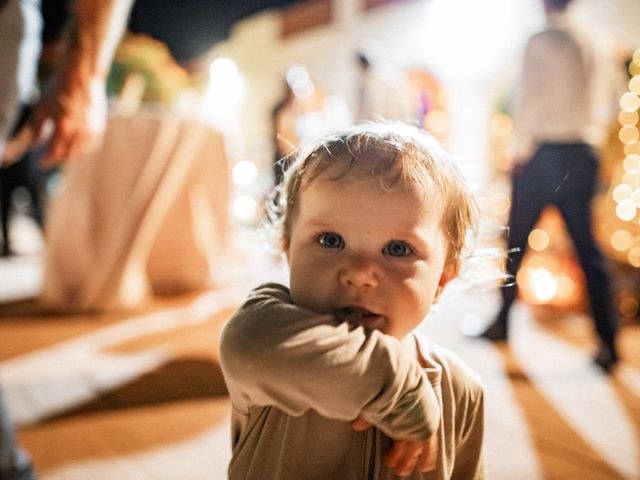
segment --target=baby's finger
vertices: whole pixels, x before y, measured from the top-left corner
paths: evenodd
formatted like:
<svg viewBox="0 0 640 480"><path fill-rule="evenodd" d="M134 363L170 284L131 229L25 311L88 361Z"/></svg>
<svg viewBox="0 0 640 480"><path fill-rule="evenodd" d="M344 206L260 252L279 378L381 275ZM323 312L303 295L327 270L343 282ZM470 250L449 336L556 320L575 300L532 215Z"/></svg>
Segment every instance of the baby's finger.
<svg viewBox="0 0 640 480"><path fill-rule="evenodd" d="M421 472L425 472L432 471L436 469L437 462L438 446L438 437L435 433L424 445L419 467Z"/></svg>
<svg viewBox="0 0 640 480"><path fill-rule="evenodd" d="M398 464L396 468L396 474L400 476L407 476L411 474L415 469L419 459L423 450L423 445L419 443L412 442L408 447L406 451L404 456Z"/></svg>
<svg viewBox="0 0 640 480"><path fill-rule="evenodd" d="M360 432L366 430L371 427L371 424L365 420L360 417L359 417L351 423L352 427L355 431L356 431Z"/></svg>
<svg viewBox="0 0 640 480"><path fill-rule="evenodd" d="M405 453L407 449L408 445L407 441L403 440L396 440L393 445L391 449L386 453L384 457L385 465L391 468L395 468L404 457Z"/></svg>

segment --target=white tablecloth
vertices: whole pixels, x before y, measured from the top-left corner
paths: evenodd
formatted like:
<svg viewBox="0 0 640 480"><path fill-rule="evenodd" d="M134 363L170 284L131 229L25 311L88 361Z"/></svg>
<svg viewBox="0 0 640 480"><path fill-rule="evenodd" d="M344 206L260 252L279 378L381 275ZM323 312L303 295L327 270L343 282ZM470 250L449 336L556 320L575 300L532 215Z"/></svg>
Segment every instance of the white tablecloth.
<svg viewBox="0 0 640 480"><path fill-rule="evenodd" d="M222 264L228 233L229 169L222 136L208 125L166 115L141 114L134 117L113 117L109 120L102 149L95 155L69 162L64 166L63 187L50 204L46 225L47 252L41 302L49 307L80 310L97 310L138 307L155 291L180 291L206 287Z"/></svg>

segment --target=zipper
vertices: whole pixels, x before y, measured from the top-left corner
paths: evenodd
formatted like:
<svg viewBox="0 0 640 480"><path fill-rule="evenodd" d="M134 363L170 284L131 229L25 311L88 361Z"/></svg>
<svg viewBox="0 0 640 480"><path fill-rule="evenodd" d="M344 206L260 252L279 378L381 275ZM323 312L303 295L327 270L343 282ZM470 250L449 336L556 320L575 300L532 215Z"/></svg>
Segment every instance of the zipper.
<svg viewBox="0 0 640 480"><path fill-rule="evenodd" d="M364 480L375 480L376 455L377 443L376 445L377 430L374 428L370 428L365 433L363 464Z"/></svg>

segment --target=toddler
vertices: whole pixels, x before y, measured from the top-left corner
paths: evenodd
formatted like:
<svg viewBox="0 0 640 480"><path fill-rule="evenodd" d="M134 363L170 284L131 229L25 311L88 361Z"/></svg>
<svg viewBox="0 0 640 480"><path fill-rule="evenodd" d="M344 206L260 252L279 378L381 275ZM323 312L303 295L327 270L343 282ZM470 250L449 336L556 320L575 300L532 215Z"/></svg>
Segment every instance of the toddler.
<svg viewBox="0 0 640 480"><path fill-rule="evenodd" d="M224 328L221 343L221 363L232 404L232 458L229 468L229 479L384 479L402 477L417 479L482 479L483 392L477 377L452 353L413 333L447 284L457 274L466 233L476 222L476 204L453 163L429 135L405 124L366 123L325 138L301 152L288 169L276 203L276 219L281 227L281 244L290 268L290 287L274 283L258 286Z"/></svg>

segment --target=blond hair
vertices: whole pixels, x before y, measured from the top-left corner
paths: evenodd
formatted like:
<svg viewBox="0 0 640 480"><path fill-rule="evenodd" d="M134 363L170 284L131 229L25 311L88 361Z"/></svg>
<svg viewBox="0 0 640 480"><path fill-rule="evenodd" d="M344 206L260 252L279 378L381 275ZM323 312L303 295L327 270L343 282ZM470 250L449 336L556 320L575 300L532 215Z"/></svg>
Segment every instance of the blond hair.
<svg viewBox="0 0 640 480"><path fill-rule="evenodd" d="M469 231L475 231L477 225L478 207L467 185L455 164L441 146L427 133L415 127L401 123L366 122L324 137L294 153L281 185L275 189L268 205L270 223L277 227L282 247L288 248L292 218L296 208L299 196L304 187L323 173L330 173L330 179L339 179L356 168L379 179L383 188L390 189L397 185L412 187L425 194L438 191L442 207L441 226L448 244L447 263L453 265L458 270L462 251Z"/></svg>

